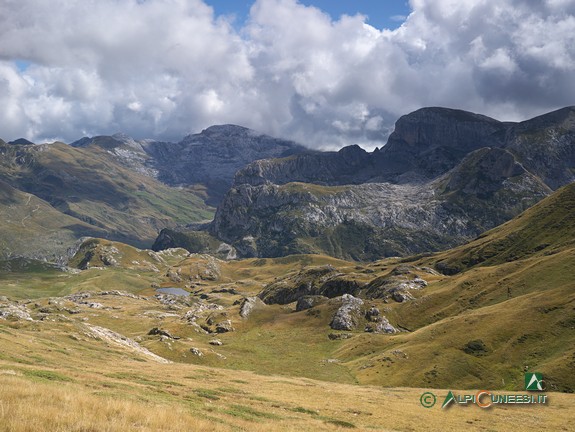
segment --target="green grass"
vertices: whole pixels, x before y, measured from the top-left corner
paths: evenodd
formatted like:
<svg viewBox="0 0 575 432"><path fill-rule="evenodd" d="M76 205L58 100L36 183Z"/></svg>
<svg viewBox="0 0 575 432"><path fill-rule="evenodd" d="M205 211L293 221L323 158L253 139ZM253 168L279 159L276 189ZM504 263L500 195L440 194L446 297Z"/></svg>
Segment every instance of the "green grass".
<svg viewBox="0 0 575 432"><path fill-rule="evenodd" d="M53 371L43 370L23 370L22 372L25 376L38 379L52 381L67 382L71 382L74 380L64 375Z"/></svg>
<svg viewBox="0 0 575 432"><path fill-rule="evenodd" d="M293 408L290 408L290 410L295 412L307 414L314 416L320 415L318 413L318 412L313 410L307 409L303 407L297 407Z"/></svg>
<svg viewBox="0 0 575 432"><path fill-rule="evenodd" d="M533 256L540 256L553 253L571 245L575 242L575 219L573 215L575 208L575 184L570 184L561 189L550 197L537 204L516 218L480 236L470 243L440 255L443 259L438 260L438 267L449 273L455 273L479 265L485 266L501 264Z"/></svg>
<svg viewBox="0 0 575 432"><path fill-rule="evenodd" d="M267 419L278 420L283 418L278 415L268 412L260 411L247 406L235 404L228 409L223 410L222 412L229 415L251 421L262 419Z"/></svg>
<svg viewBox="0 0 575 432"><path fill-rule="evenodd" d="M356 428L355 424L345 421L336 419L332 419L328 418L323 420L325 421L325 422L339 427L348 428Z"/></svg>
<svg viewBox="0 0 575 432"><path fill-rule="evenodd" d="M4 181L0 185L0 196L12 201L10 212L5 215L0 211L0 237L6 244L0 243L14 254L23 254L30 256L46 254L56 246L56 252L62 254L79 238L85 235L115 239L140 247L145 246L150 247L157 235L158 229L211 219L215 210L204 203L202 193L193 188L172 188L150 177L126 168L104 149L95 146L88 148L76 148L56 142L40 151L36 146L19 148L4 145L5 155L0 162L0 170L5 174ZM12 161L24 157L28 160L28 164L17 164ZM37 196L32 196L19 190L25 190Z"/></svg>
<svg viewBox="0 0 575 432"><path fill-rule="evenodd" d="M216 390L206 389L198 389L194 390L194 392L199 397L211 400L219 400L221 395L221 392Z"/></svg>
<svg viewBox="0 0 575 432"><path fill-rule="evenodd" d="M319 185L312 183L291 182L283 185L279 186L280 190L289 193L310 193L313 195L320 197L329 195L333 195L347 191L350 187L342 186L327 186Z"/></svg>

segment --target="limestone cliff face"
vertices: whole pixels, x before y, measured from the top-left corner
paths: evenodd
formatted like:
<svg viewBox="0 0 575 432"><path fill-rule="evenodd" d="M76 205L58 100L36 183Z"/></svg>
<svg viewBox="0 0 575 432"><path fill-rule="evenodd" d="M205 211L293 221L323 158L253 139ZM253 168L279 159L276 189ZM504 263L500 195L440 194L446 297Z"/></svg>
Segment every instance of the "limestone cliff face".
<svg viewBox="0 0 575 432"><path fill-rule="evenodd" d="M251 163L236 173L233 185L249 184L254 186L267 183L282 184L293 182L299 182L329 185L356 184L366 182L377 174L370 154L356 145L345 147L337 152L308 152L284 158L258 160Z"/></svg>
<svg viewBox="0 0 575 432"><path fill-rule="evenodd" d="M210 234L237 247L241 256L277 256L291 253L312 252L328 253L343 258L366 259L443 249L463 242L508 220L546 196L555 188L572 180L575 161L572 156L575 144L572 108L517 124L500 122L480 115L442 108L426 108L398 119L395 131L383 149L368 153L354 145L336 152L295 155L287 158L254 161L236 174L234 185L223 200L210 227ZM545 144L549 147L549 155L544 152Z"/></svg>
<svg viewBox="0 0 575 432"><path fill-rule="evenodd" d="M410 114L401 117L395 124L395 130L391 135L386 145L374 155L377 165L389 176L398 180L415 175L428 179L436 177L456 166L469 152L476 150L487 145L494 146L501 146L499 140L493 138L506 128L505 124L485 116L459 110L443 108L423 108Z"/></svg>
<svg viewBox="0 0 575 432"><path fill-rule="evenodd" d="M253 161L260 159L284 157L306 151L305 147L290 141L270 137L240 126L230 125L211 126L198 134L186 136L183 140L177 143L168 143L154 142L144 145L145 152L153 158L153 166L158 172L158 178L165 183L172 185L184 185L200 184L206 186L211 199L212 204L217 203L233 183L233 178L236 171Z"/></svg>
<svg viewBox="0 0 575 432"><path fill-rule="evenodd" d="M304 147L291 141L274 138L241 126L231 125L216 125L208 128L197 134L188 135L178 142L162 142L150 140L135 140L124 134L83 138L71 144L75 148L102 148L115 157L123 165L133 170L153 177L171 186L201 185L206 188L209 204L217 205L227 190L231 187L236 171L253 161L260 159L283 157L309 151Z"/></svg>
<svg viewBox="0 0 575 432"><path fill-rule="evenodd" d="M281 256L294 253L327 253L336 257L369 260L383 257L418 253L447 248L456 245L504 222L544 197L550 190L524 169L509 177L494 175L495 181L485 181L475 176L468 180L478 186L473 192L460 184L461 178L458 172L451 172L435 182L419 185L395 185L387 183L376 183L336 187L312 186L301 183L291 183L284 185L240 185L230 190L218 210L209 231L212 235L234 246L241 256Z"/></svg>
<svg viewBox="0 0 575 432"><path fill-rule="evenodd" d="M508 125L488 117L462 111L443 108L424 108L402 117L398 120L386 146L369 154L356 145L346 147L337 152L298 154L287 158L262 160L255 161L239 171L235 177L234 185L245 184L257 185L269 182L276 184L284 184L292 181L329 185L359 184L369 182L382 182L405 183L427 181L447 172L458 164L468 153L488 145L494 147L503 145L500 135L507 129Z"/></svg>
<svg viewBox="0 0 575 432"><path fill-rule="evenodd" d="M575 107L568 107L510 126L506 135L505 148L516 155L521 162L528 170L537 175L554 190L575 180Z"/></svg>

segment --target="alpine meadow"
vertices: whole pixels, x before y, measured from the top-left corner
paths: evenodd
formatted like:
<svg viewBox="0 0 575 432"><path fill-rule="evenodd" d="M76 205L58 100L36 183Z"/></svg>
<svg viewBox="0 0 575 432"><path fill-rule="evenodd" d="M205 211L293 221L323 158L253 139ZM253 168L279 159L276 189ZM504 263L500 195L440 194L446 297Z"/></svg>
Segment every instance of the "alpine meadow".
<svg viewBox="0 0 575 432"><path fill-rule="evenodd" d="M289 0L254 0L241 5L213 0L71 0L51 8L39 0L1 1L0 26L0 302L0 432L65 431L480 431L573 430L575 415L575 1L527 0L340 2Z"/></svg>

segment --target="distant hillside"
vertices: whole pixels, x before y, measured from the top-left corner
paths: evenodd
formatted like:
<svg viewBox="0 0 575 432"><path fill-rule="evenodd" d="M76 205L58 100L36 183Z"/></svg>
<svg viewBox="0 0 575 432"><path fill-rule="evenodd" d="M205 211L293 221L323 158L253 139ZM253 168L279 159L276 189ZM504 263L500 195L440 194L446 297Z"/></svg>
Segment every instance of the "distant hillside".
<svg viewBox="0 0 575 432"><path fill-rule="evenodd" d="M488 266L499 265L525 258L550 256L566 249L575 247L575 183L571 183L510 221L496 228L481 235L471 242L440 255L442 259L437 262L436 267L443 272L449 274L455 274L479 266Z"/></svg>
<svg viewBox="0 0 575 432"><path fill-rule="evenodd" d="M30 194L51 206L55 219L67 220L63 215L69 216L79 223L72 235L61 234L61 246L49 241L50 234L39 226L27 226L21 237L29 240L5 249L5 255L22 254L29 257L55 257L81 237L95 235L128 243L136 246L149 247L162 229L180 227L209 220L213 217L213 209L209 204L217 204L231 185L235 171L258 158L286 156L307 151L304 147L290 141L273 138L239 126L224 125L210 127L198 134L188 136L178 143L157 142L150 140L136 140L124 134L108 136L85 137L68 145L61 143L36 145L25 139L20 139L7 143L0 141L0 174L7 185L26 194ZM0 202L0 210L15 212L6 202ZM7 224L5 238L10 238L10 229Z"/></svg>
<svg viewBox="0 0 575 432"><path fill-rule="evenodd" d="M125 135L102 136L82 139L70 144L75 147L92 148L104 148L129 168L148 174L171 186L197 186L206 189L208 205L217 205L232 184L234 175L239 169L258 159L274 158L309 152L305 147L291 141L274 138L240 126L232 125L216 125L208 128L197 134L188 135L178 142L159 142L151 140L137 141Z"/></svg>
<svg viewBox="0 0 575 432"><path fill-rule="evenodd" d="M66 263L68 250L83 236L91 236L102 237L106 235L106 231L75 218L64 214L57 210L45 201L31 194L23 192L13 188L5 182L0 181L0 259L5 259L22 256Z"/></svg>
<svg viewBox="0 0 575 432"><path fill-rule="evenodd" d="M52 216L49 229L40 225L26 224L19 226L20 236L30 240L17 242L21 246L12 248L17 243L9 242L6 253L36 256L42 250L51 255L82 236L96 235L141 246L150 245L160 229L208 219L213 213L195 190L183 188L172 188L147 175L134 171L117 162L116 158L103 148L75 148L62 143L35 145L16 145L0 143L0 170L5 186L18 191L19 203L16 207L6 195L0 203L0 209L9 216L1 221L6 234L2 239L9 238L14 229L7 221L15 219L27 211L28 196L33 202L41 200ZM72 238L61 233L51 234L53 229L60 226L74 226ZM56 244L48 240L51 235L61 236L65 244ZM52 243L54 250L49 250Z"/></svg>

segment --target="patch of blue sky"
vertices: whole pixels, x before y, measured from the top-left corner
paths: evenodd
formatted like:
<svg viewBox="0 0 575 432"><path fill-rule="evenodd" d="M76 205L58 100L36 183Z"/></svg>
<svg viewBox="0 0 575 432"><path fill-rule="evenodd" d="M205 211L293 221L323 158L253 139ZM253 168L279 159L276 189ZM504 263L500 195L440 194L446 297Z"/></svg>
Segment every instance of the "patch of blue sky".
<svg viewBox="0 0 575 432"><path fill-rule="evenodd" d="M408 0L299 0L299 3L308 6L313 6L330 15L333 20L337 20L343 15L352 15L361 14L367 17L366 22L373 27L380 29L396 29L402 24L411 12ZM253 1L205 0L205 2L213 8L216 16L224 16L228 18L236 29L241 29L247 21Z"/></svg>
<svg viewBox="0 0 575 432"><path fill-rule="evenodd" d="M23 72L27 70L32 64L32 62L24 60L19 59L15 59L14 62L17 68L20 72Z"/></svg>

